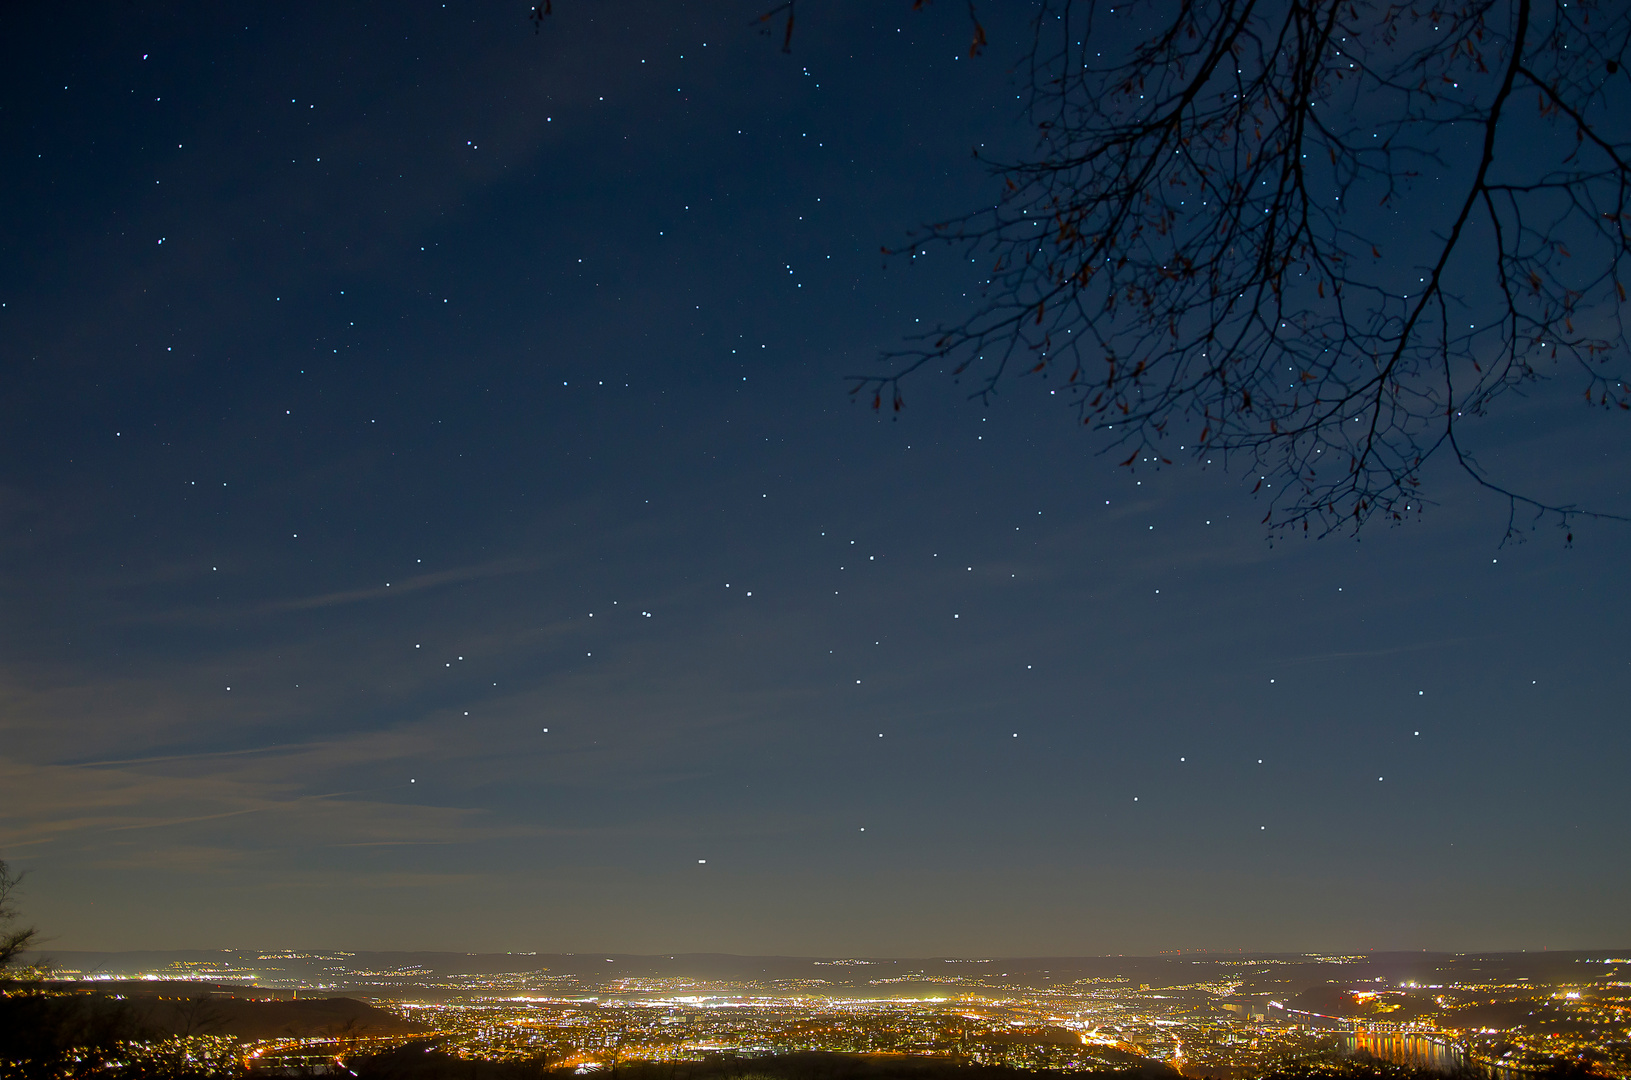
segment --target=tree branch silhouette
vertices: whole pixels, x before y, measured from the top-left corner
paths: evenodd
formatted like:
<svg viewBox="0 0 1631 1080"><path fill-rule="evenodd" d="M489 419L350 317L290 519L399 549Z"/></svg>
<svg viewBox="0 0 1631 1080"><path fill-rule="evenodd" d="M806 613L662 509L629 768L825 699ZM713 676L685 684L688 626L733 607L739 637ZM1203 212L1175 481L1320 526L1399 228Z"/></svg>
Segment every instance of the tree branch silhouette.
<svg viewBox="0 0 1631 1080"><path fill-rule="evenodd" d="M11 966L20 954L26 951L37 937L37 931L31 927L19 927L14 925L19 915L13 903L14 894L23 879L23 875L12 871L4 860L0 860L0 972Z"/></svg>
<svg viewBox="0 0 1631 1080"><path fill-rule="evenodd" d="M1172 451L1257 474L1271 529L1326 533L1422 512L1422 467L1443 451L1481 486L1508 500L1508 537L1547 518L1566 528L1579 518L1626 518L1533 495L1493 479L1464 448L1462 422L1567 363L1582 377L1589 404L1631 411L1623 305L1631 188L1631 78L1622 77L1631 10L1615 3L1470 0L1457 4L1347 0L1123 0L1038 0L1024 70L1034 152L991 164L1003 187L994 205L923 230L897 253L916 259L937 243L992 266L974 311L887 354L882 370L855 374L850 393L899 411L906 380L932 370L974 380L973 396L988 399L1013 379L1039 378L1127 456L1122 466L1170 464ZM1519 107L1519 90L1534 90L1535 104Z"/></svg>

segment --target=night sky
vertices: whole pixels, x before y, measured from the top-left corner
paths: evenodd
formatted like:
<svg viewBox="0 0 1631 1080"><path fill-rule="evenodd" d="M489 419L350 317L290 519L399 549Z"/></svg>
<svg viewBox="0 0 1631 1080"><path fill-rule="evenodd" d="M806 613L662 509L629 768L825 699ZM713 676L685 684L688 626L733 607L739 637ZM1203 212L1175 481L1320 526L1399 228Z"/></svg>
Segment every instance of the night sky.
<svg viewBox="0 0 1631 1080"><path fill-rule="evenodd" d="M536 35L517 2L34 5L10 11L0 53L0 857L30 874L21 904L56 949L268 947L1055 955L1176 949L1542 949L1631 943L1630 527L1590 523L1503 544L1507 508L1447 469L1431 470L1423 519L1320 540L1273 538L1252 477L1193 462L1122 470L1041 381L1015 380L987 404L931 371L911 384L898 421L848 399L846 379L917 330L966 312L980 279L954 252L885 260L911 227L990 201L995 184L969 152L1023 146L1011 65L1024 45L1023 5L983 13L992 50L971 61L962 7L838 1L801 7L791 55L751 27L755 4L561 0ZM1566 379L1471 430L1481 459L1516 485L1625 512L1625 422L1580 407Z"/></svg>

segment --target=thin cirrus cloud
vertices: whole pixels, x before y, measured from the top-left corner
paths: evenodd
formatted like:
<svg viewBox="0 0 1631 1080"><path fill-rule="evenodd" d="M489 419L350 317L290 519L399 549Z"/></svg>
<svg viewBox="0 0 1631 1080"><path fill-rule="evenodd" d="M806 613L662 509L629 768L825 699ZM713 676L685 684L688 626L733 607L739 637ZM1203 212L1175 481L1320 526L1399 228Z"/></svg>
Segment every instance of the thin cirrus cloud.
<svg viewBox="0 0 1631 1080"><path fill-rule="evenodd" d="M152 764L269 754L321 746L326 744L314 742L305 742L226 750L216 750L164 755L159 755L79 762L63 762L65 766L81 768L98 768Z"/></svg>
<svg viewBox="0 0 1631 1080"><path fill-rule="evenodd" d="M375 587L345 590L269 603L264 606L265 611L301 611L333 607L386 598L463 582L534 572L542 565L535 560L521 559L503 559L484 564L458 568L410 577L401 581Z"/></svg>
<svg viewBox="0 0 1631 1080"><path fill-rule="evenodd" d="M31 765L0 759L0 782L12 796L9 811L0 821L0 843L11 849L58 842L91 847L106 846L109 834L172 829L193 841L218 831L217 826L231 818L229 847L318 842L440 842L476 839L485 834L477 824L481 811L467 808L405 804L379 799L381 791L298 793L284 784L220 776L182 777L120 770Z"/></svg>

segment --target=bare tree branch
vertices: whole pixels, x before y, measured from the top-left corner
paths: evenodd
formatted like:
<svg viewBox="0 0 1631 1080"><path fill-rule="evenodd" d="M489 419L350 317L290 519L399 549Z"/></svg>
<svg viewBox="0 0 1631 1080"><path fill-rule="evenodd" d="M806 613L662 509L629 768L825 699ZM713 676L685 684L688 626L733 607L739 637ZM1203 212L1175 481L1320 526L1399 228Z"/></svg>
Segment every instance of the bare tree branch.
<svg viewBox="0 0 1631 1080"><path fill-rule="evenodd" d="M4 860L0 860L0 972L10 966L20 954L27 950L38 934L34 928L20 928L14 926L19 914L13 904L13 897L23 878L22 874L13 872Z"/></svg>
<svg viewBox="0 0 1631 1080"><path fill-rule="evenodd" d="M1590 405L1631 411L1623 280L1631 245L1631 79L1621 74L1631 33L1631 7L1596 0L1467 0L1449 4L1403 0L1038 0L1027 66L1035 152L993 167L1003 186L997 203L911 237L912 258L937 241L992 266L974 312L888 355L883 370L855 375L851 392L900 409L904 380L931 369L974 380L973 395L986 399L1016 378L1047 380L1088 426L1108 433L1124 465L1170 462L1171 450L1256 472L1271 527L1324 533L1421 512L1420 472L1441 451L1509 504L1509 536L1540 521L1617 516L1533 496L1491 478L1463 448L1461 422L1566 363L1583 376Z"/></svg>

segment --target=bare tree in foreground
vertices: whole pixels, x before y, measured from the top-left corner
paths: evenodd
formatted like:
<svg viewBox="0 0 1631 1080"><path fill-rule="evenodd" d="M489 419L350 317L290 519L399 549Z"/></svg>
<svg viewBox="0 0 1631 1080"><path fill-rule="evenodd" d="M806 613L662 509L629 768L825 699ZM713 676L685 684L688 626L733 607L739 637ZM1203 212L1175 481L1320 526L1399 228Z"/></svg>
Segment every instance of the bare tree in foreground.
<svg viewBox="0 0 1631 1080"><path fill-rule="evenodd" d="M11 898L22 880L22 875L12 872L4 860L0 860L0 972L11 966L19 955L28 949L36 936L36 929L15 926L18 915Z"/></svg>
<svg viewBox="0 0 1631 1080"><path fill-rule="evenodd" d="M912 256L941 241L990 266L986 293L971 315L888 356L884 371L855 375L854 393L899 410L903 379L930 370L962 375L985 397L1013 378L1045 378L1090 427L1107 431L1126 466L1180 455L1250 469L1267 498L1270 527L1323 533L1420 512L1422 467L1442 454L1509 502L1508 528L1610 515L1530 495L1491 476L1467 450L1462 421L1546 374L1571 373L1591 407L1630 410L1624 313L1631 239L1631 74L1625 67L1631 9L1623 0L1120 0L1038 0L1029 60L1029 117L1039 137L1033 154L993 165L1003 183L998 203L914 237Z"/></svg>

